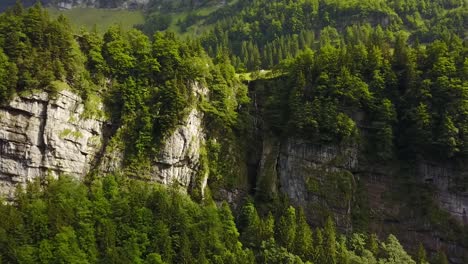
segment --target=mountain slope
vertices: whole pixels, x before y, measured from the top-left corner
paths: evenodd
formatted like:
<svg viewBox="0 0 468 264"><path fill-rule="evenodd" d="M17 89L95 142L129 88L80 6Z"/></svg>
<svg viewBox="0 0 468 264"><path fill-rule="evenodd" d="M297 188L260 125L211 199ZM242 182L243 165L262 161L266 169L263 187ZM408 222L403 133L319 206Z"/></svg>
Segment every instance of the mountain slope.
<svg viewBox="0 0 468 264"><path fill-rule="evenodd" d="M404 7L393 21L349 26L338 15L359 15L355 21L370 22L362 5L350 2L346 5L326 1L318 13L302 19L300 13L311 1L286 3L254 1L219 9L242 8L241 12L217 23L212 32L197 39L179 40L174 33L158 32L150 38L137 30L124 31L118 26L110 27L103 35L84 31L74 34L65 18L51 19L39 5L26 10L18 6L0 16L0 78L1 124L0 176L12 203L0 207L11 217L0 223L1 257L8 262L38 262L38 252L60 252L65 238L77 259L84 259L82 252L91 252L89 261L134 258L134 262L195 262L220 258L235 263L235 257L217 254L225 245L246 262L275 263L312 261L316 263L374 263L379 259L385 263L414 263L391 234L396 234L419 263L442 263L447 259L453 263L465 263L467 258L466 197L467 113L465 104L468 86L467 46L456 20L448 22L449 28L422 17L435 32L420 35L422 31L410 29L407 22L399 22L398 17L415 10ZM136 232L158 241L153 232L166 232L167 228L155 231L148 224L161 213L151 206L151 200L125 192L135 186L152 186L154 180L187 193L200 204L190 208L199 211L215 202L228 201L235 211L239 236L216 244L220 237L200 234L218 231L169 220L178 213L163 216L164 225L171 225L164 249L150 243L143 237L131 237ZM138 205L131 207L142 214L104 215L110 225L100 223L99 210L89 213L89 206L71 203L80 213L58 222L52 204L63 202L62 197L81 195L79 201L100 201L104 211L107 205L126 213L129 206L111 198L115 195ZM262 27L269 24L261 9L278 17L278 36L265 35ZM34 223L41 218L39 227L48 229L37 236L34 224L18 229L10 222ZM107 181L103 200L96 199L93 187ZM240 70L257 69L262 65L273 70L238 74L231 62ZM289 26L293 18L299 19L292 25L310 27L295 34ZM328 22L322 17L333 4L338 6ZM15 186L23 186L34 178L25 194L20 190L13 196ZM368 8L393 13L386 4ZM300 11L283 14L275 11L278 7ZM122 224L128 229L113 232L111 226ZM46 189L54 184L70 186L60 190ZM62 175L69 174L84 181L79 184ZM99 240L101 231L109 235L111 242ZM97 228L83 232L81 222ZM446 9L458 10L457 3L448 3ZM389 240L381 244L372 233ZM67 255L54 254L58 263ZM188 234L178 229L181 225L192 233ZM316 14L320 23L312 26ZM320 227L312 232L309 224ZM249 77L243 84L238 77ZM121 192L112 186L121 185Z"/></svg>

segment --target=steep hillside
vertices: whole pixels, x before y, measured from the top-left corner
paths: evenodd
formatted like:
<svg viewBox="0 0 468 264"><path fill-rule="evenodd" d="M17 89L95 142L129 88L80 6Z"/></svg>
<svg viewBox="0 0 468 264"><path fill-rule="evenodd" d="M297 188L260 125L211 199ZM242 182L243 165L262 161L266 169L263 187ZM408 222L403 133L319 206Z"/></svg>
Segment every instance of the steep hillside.
<svg viewBox="0 0 468 264"><path fill-rule="evenodd" d="M19 0L24 6L28 7L38 2L40 2L44 6L54 7L62 9L69 9L77 7L84 7L107 8L113 8L136 9L145 7L151 0L42 0L38 1L34 0ZM15 0L5 0L0 3L0 10L4 10L9 7L13 6L17 1Z"/></svg>
<svg viewBox="0 0 468 264"><path fill-rule="evenodd" d="M468 46L464 34L464 3L437 1L421 6L407 2L305 1L235 1L218 6L217 1L193 2L195 10L217 6L208 13L177 25L213 26L211 33L181 41L174 33L156 31L150 19L142 28L149 36L138 30L111 26L102 34L82 30L75 34L65 16L54 19L39 5L26 9L18 5L0 15L0 190L6 202L0 202L0 263L49 263L69 261L75 263L364 263L466 263L468 259L468 179L465 172L468 151ZM146 6L148 13L157 16L165 12L189 12L176 4L185 1ZM419 22L412 29L410 21Z"/></svg>

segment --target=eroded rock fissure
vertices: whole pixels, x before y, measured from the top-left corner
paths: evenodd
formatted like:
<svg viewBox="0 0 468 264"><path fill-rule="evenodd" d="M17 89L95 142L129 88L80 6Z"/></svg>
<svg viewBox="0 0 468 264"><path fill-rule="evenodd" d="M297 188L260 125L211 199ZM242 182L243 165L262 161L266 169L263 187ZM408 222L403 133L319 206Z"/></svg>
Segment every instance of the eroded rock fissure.
<svg viewBox="0 0 468 264"><path fill-rule="evenodd" d="M47 118L48 104L45 103L41 104L43 105L42 110L40 116L40 121L38 133L37 137L38 139L38 148L40 151L42 155L41 154L42 157L41 164L43 168L45 167L46 151L47 146L46 145L45 132L45 128L47 124Z"/></svg>

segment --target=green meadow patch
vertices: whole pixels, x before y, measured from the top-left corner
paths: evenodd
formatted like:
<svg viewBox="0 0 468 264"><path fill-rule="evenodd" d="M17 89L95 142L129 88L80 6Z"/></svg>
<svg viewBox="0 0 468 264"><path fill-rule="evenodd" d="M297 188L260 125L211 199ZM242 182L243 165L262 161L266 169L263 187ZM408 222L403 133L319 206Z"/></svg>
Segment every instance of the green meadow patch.
<svg viewBox="0 0 468 264"><path fill-rule="evenodd" d="M135 25L144 23L144 17L143 12L134 10L107 9L85 8L76 8L68 10L60 10L52 8L47 8L52 17L57 17L62 14L69 19L75 30L77 30L83 27L88 30L92 30L95 26L98 32L103 33L112 25L118 24L125 30L131 29Z"/></svg>

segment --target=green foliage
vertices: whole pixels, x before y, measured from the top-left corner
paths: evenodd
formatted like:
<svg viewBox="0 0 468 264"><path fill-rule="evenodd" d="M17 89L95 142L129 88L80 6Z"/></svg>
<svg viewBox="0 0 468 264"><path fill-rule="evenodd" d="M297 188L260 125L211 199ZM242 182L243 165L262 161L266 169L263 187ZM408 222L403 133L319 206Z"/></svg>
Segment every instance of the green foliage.
<svg viewBox="0 0 468 264"><path fill-rule="evenodd" d="M296 136L320 143L358 143L359 131L366 137L365 148L372 158L380 160L421 156L447 159L465 157L468 149L467 86L468 67L466 39L463 35L463 17L466 12L456 2L372 1L302 0L301 1L246 1L211 14L207 23L223 17L202 40L179 41L174 33L158 32L150 37L137 30L124 31L118 26L110 27L102 37L95 31L90 33L82 31L74 36L64 16L52 21L40 5L25 10L18 6L0 15L0 101L5 104L17 91L45 90L53 94L64 88L74 90L84 98L87 111L83 117L101 116L98 98L103 97L117 131L111 142L124 150L125 175L134 178L147 178L152 160L165 140L195 106L204 113L204 125L207 130L206 149L202 154L200 174L193 186L192 196L206 205L195 204L177 192L112 177L92 181L90 189L66 178L31 184L26 193L20 190L13 204L0 206L0 260L7 263L97 263L250 263L254 261L268 263L414 263L392 235L383 244L374 236L354 234L347 238L338 235L330 217L323 228L310 229L303 212L289 206L261 217L252 202L242 208L237 232L232 213L225 203L219 209L196 191L205 175L214 194L225 187L238 187L245 172L247 136L253 135L249 110L263 116L264 124L258 125L280 136ZM353 222L356 229L365 232L370 217L364 193L353 198L356 188L353 177L347 170L331 171L318 168L311 172L307 185L308 193L328 200L327 206L347 208L354 202ZM250 84L254 110L250 109L247 87L237 79L235 70L255 72L247 75L259 78ZM427 215L432 224L441 227L448 217L439 210L430 210ZM150 16L159 25L143 29L151 33L169 26L169 17ZM320 205L311 204L319 217L329 216ZM260 72L270 68L275 79L264 80ZM76 132L65 130L60 136L81 137ZM271 182L263 183L264 197L268 197ZM197 18L194 14L181 23L187 26ZM422 250L417 260L422 264L426 258ZM438 262L447 263L446 257L440 253ZM202 44L214 59L210 60L203 50Z"/></svg>
<svg viewBox="0 0 468 264"><path fill-rule="evenodd" d="M296 230L296 216L294 207L289 207L286 212L285 215L281 216L276 226L275 235L277 243L281 246L289 250L293 249L293 244L295 240Z"/></svg>
<svg viewBox="0 0 468 264"><path fill-rule="evenodd" d="M68 23L64 17L59 17L55 20L51 20L47 13L41 7L39 3L26 10L19 6L0 15L0 47L2 51L0 55L0 73L2 100L8 99L18 90L47 89L53 80L65 81L71 85L72 83L79 93L86 89L80 82L86 74L82 66L83 58L74 40ZM10 79L5 80L5 73L9 73Z"/></svg>
<svg viewBox="0 0 468 264"><path fill-rule="evenodd" d="M244 164L246 164L246 150L248 142L244 138L249 136L250 122L251 117L248 110L250 100L247 94L247 87L239 81L229 60L224 54L219 54L218 58L214 62L217 64L206 64L208 71L199 75L206 76L206 85L210 88L207 93L202 95L199 105L204 114L204 126L208 133L207 143L206 147L209 166L209 177L208 184L213 191L215 196L217 191L222 188L229 188L246 185L246 177L247 173Z"/></svg>
<svg viewBox="0 0 468 264"><path fill-rule="evenodd" d="M296 231L294 245L292 252L297 255L303 259L313 259L313 237L312 230L308 224L302 208L301 207L298 211Z"/></svg>
<svg viewBox="0 0 468 264"><path fill-rule="evenodd" d="M353 26L346 28L346 33L336 35L339 39L338 44L329 41L318 48L315 52L307 48L295 57L284 62L278 71L286 74L273 80L258 80L254 82L256 95L261 96L264 117L270 127L280 136L296 136L322 143L356 142L358 131L365 131L364 146L371 159L388 160L398 157L421 155L427 158L446 158L463 157L466 153L466 121L465 100L467 83L465 74L467 52L466 45L457 35L450 35L445 41L439 40L422 45L418 43L411 45L406 32L399 32L394 35L389 30L383 31L381 27L372 28L368 26Z"/></svg>
<svg viewBox="0 0 468 264"><path fill-rule="evenodd" d="M193 43L185 43L178 41L173 33L155 33L153 41L135 29L124 33L119 27L112 27L105 33L102 42L93 35L85 35L81 42L82 48L88 56L88 64L89 70L96 73L95 81L100 82L102 77L107 76L111 78L110 97L108 103L113 113L114 122L121 124L121 130L118 137L125 142L124 148L126 165L133 173L142 172L138 177L146 177L143 172L149 163L149 157L155 154L158 149L179 123L194 106L195 102L195 95L200 96L195 81L204 83L206 78L210 78L211 74L203 69L204 65L212 65L211 61L207 59L200 47ZM213 83L224 82L223 77Z"/></svg>
<svg viewBox="0 0 468 264"><path fill-rule="evenodd" d="M234 70L228 60L215 65L205 54L199 43L195 41L183 42L178 40L174 34L157 32L151 39L138 30L123 31L120 26L111 26L102 37L95 31L89 33L82 30L78 35L73 36L69 25L63 15L52 21L39 4L24 11L20 5L0 15L0 92L0 102L6 102L18 91L46 90L52 95L65 88L73 90L81 95L85 103L84 118L104 118L109 116L114 124L120 127L115 140L123 142L124 160L125 166L137 177L145 178L150 159L189 111L196 106L195 97L205 97L204 91L195 91L201 85L210 84L210 107L204 108L207 118L222 125L224 129L229 130L237 124L237 106L248 102L245 87L236 80ZM107 116L102 112L101 101L106 104ZM66 131L60 136L66 136L71 133Z"/></svg>
<svg viewBox="0 0 468 264"><path fill-rule="evenodd" d="M251 247L255 246L260 239L261 235L261 221L259 217L256 209L253 203L249 202L242 207L239 223L240 228L241 232L241 240L246 246Z"/></svg>
<svg viewBox="0 0 468 264"><path fill-rule="evenodd" d="M142 11L138 10L132 10L116 8L103 8L81 7L75 7L67 10L52 8L47 8L47 10L53 18L63 15L69 20L74 30L78 31L83 28L90 31L95 30L100 34L104 34L109 27L117 24L121 26L126 30L130 30L133 27L143 23L145 19ZM119 2L120 0L115 1Z"/></svg>
<svg viewBox="0 0 468 264"><path fill-rule="evenodd" d="M14 93L16 89L17 75L17 70L16 65L10 62L8 58L0 48L0 102L4 103L10 99Z"/></svg>
<svg viewBox="0 0 468 264"><path fill-rule="evenodd" d="M233 6L228 5L212 13L209 17L202 20L210 32L202 36L203 43L210 55L215 56L219 50L228 48L232 53L232 61L238 70L246 69L250 71L257 70L260 66L264 69L275 67L281 60L295 57L300 50L317 46L340 44L340 34L349 33L346 28L353 25L368 25L367 27L380 27L392 32L403 30L411 32L415 38L425 42L440 38L448 34L456 34L462 38L466 36L466 31L463 23L466 16L466 7L460 2L448 3L442 0L416 3L412 0L394 1L380 1L376 0L356 1L319 0L283 1L276 0L272 1L239 1ZM363 39L361 34L349 34L349 39ZM192 24L198 23L201 18L193 20ZM316 41L315 36L321 36Z"/></svg>
<svg viewBox="0 0 468 264"><path fill-rule="evenodd" d="M237 109L241 106L248 103L249 99L247 95L247 91L244 85L239 82L236 78L234 68L231 66L228 58L222 56L218 60L218 64L211 68L210 73L211 77L207 79L210 90L207 98L202 102L201 107L207 116L207 125L209 129L227 132L234 127L237 123L238 114Z"/></svg>
<svg viewBox="0 0 468 264"><path fill-rule="evenodd" d="M94 180L90 188L68 177L61 177L56 180L48 179L47 184L41 187L38 182L31 183L27 188L27 192L20 190L12 204L0 204L0 211L2 215L0 222L0 257L7 263L184 263L193 263L204 258L207 262L236 263L252 263L252 256L249 250L242 248L232 214L226 203L218 209L214 204L200 205L193 202L186 196L175 190L169 190L160 186L126 180L124 176L110 176Z"/></svg>
<svg viewBox="0 0 468 264"><path fill-rule="evenodd" d="M426 252L423 245L420 242L418 249L417 256L417 263L420 264L425 264L430 263L427 260Z"/></svg>
<svg viewBox="0 0 468 264"><path fill-rule="evenodd" d="M254 251L256 258L256 263L346 263L358 264L366 263L370 264L385 263L415 263L404 250L394 236L390 235L386 242L381 242L376 238L375 234L369 235L357 233L352 234L348 237L341 236L336 232L333 220L328 218L323 228L316 227L313 231L306 221L302 209L299 209L297 216L295 207L287 207L284 211L276 206L276 217L270 212L266 218L260 218L253 203L248 201L242 208L239 223L242 242ZM268 230L275 230L275 237L270 236Z"/></svg>
<svg viewBox="0 0 468 264"><path fill-rule="evenodd" d="M165 14L158 12L154 12L147 15L146 15L144 24L138 26L138 29L139 28L148 35L152 35L156 32L159 31L163 31L167 29L171 24L172 20L172 16L167 14Z"/></svg>
<svg viewBox="0 0 468 264"><path fill-rule="evenodd" d="M383 259L379 261L379 263L386 264L396 263L415 264L416 262L412 260L410 256L406 253L398 241L395 236L391 235L387 238L387 241L381 244L384 252L384 257Z"/></svg>
<svg viewBox="0 0 468 264"><path fill-rule="evenodd" d="M438 264L447 264L449 263L447 257L443 251L438 251L435 260L433 263Z"/></svg>

